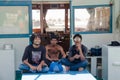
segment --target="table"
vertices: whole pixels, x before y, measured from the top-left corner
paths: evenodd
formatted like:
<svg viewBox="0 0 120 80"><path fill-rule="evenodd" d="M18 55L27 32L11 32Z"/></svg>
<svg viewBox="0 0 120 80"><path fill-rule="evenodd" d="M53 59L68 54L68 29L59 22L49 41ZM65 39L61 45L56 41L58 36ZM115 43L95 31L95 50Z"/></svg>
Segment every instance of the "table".
<svg viewBox="0 0 120 80"><path fill-rule="evenodd" d="M25 74L25 72L22 76L22 80L96 80L92 74L91 74L86 70L80 72L76 71L72 71L59 73L44 73L40 74L42 73L36 74L38 73L34 74L33 73L31 74Z"/></svg>
<svg viewBox="0 0 120 80"><path fill-rule="evenodd" d="M91 72L93 76L97 76L96 73L97 75L97 70L96 72L97 68L97 59L102 58L102 56L88 56L85 58L90 59L91 59L91 63L90 61L91 65Z"/></svg>
<svg viewBox="0 0 120 80"><path fill-rule="evenodd" d="M0 80L15 80L15 57L14 50L0 50Z"/></svg>

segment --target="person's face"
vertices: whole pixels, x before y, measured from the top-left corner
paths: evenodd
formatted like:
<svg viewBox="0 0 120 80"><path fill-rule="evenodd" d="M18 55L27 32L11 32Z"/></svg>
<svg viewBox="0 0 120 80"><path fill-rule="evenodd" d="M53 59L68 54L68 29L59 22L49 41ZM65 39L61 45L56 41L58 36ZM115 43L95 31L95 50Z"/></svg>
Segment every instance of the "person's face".
<svg viewBox="0 0 120 80"><path fill-rule="evenodd" d="M55 45L56 43L57 45L57 39L51 39L51 44Z"/></svg>
<svg viewBox="0 0 120 80"><path fill-rule="evenodd" d="M39 45L40 45L41 41L42 40L38 37L35 37L34 42L34 44Z"/></svg>
<svg viewBox="0 0 120 80"><path fill-rule="evenodd" d="M80 39L82 38L76 37L75 36L74 41L76 45L81 43L82 40Z"/></svg>

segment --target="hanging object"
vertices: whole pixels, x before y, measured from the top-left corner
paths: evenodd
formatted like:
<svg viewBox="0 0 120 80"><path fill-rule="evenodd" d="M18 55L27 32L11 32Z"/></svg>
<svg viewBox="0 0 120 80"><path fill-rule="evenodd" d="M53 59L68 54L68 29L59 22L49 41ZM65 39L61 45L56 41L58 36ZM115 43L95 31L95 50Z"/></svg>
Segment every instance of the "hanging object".
<svg viewBox="0 0 120 80"><path fill-rule="evenodd" d="M116 21L116 30L117 28L120 32L120 14L119 14Z"/></svg>
<svg viewBox="0 0 120 80"><path fill-rule="evenodd" d="M115 0L110 0L110 5L113 5L114 1Z"/></svg>

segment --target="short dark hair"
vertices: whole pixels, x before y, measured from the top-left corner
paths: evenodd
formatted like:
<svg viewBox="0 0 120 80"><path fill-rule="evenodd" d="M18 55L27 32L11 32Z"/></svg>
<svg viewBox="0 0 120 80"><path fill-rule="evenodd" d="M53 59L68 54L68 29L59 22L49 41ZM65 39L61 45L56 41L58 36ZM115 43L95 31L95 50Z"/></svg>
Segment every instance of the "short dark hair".
<svg viewBox="0 0 120 80"><path fill-rule="evenodd" d="M80 34L75 34L73 37L74 40L77 36L78 37L82 40L82 36Z"/></svg>
<svg viewBox="0 0 120 80"><path fill-rule="evenodd" d="M33 45L34 38L35 39L37 37L41 38L39 33L34 33L30 36L30 40Z"/></svg>
<svg viewBox="0 0 120 80"><path fill-rule="evenodd" d="M50 35L50 40L54 39L58 40L58 36L56 35L54 34L56 33L51 32Z"/></svg>
<svg viewBox="0 0 120 80"><path fill-rule="evenodd" d="M50 40L54 39L58 40L58 37L56 35L52 35L54 36L51 36Z"/></svg>

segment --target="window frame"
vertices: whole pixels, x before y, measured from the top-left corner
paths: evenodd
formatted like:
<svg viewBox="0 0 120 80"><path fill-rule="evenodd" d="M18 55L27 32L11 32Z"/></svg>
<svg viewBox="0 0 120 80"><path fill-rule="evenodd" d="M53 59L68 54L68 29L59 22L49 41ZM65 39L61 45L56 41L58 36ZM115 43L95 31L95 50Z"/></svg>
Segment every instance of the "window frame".
<svg viewBox="0 0 120 80"><path fill-rule="evenodd" d="M112 6L109 4L105 4L103 5L92 5L78 6L72 6L73 10L73 34L79 33L82 34L97 34L108 33L112 33ZM77 32L75 30L75 26L74 28L75 24L75 9L89 8L95 8L96 7L110 7L110 16L109 20L110 18L109 22L110 21L109 25L110 23L109 31L108 32L104 31L89 31L79 32L81 31Z"/></svg>
<svg viewBox="0 0 120 80"><path fill-rule="evenodd" d="M31 13L32 9L31 1L6 1L8 2L4 1L1 1L0 4L0 6L4 7L2 6L9 6L7 7L12 6L14 7L19 6L24 7L28 7L28 25L27 23L28 27L27 25L28 31L29 32L23 33L16 33L18 34L14 33L10 33L0 34L0 38L16 38L25 37L29 37L32 33L32 11Z"/></svg>

